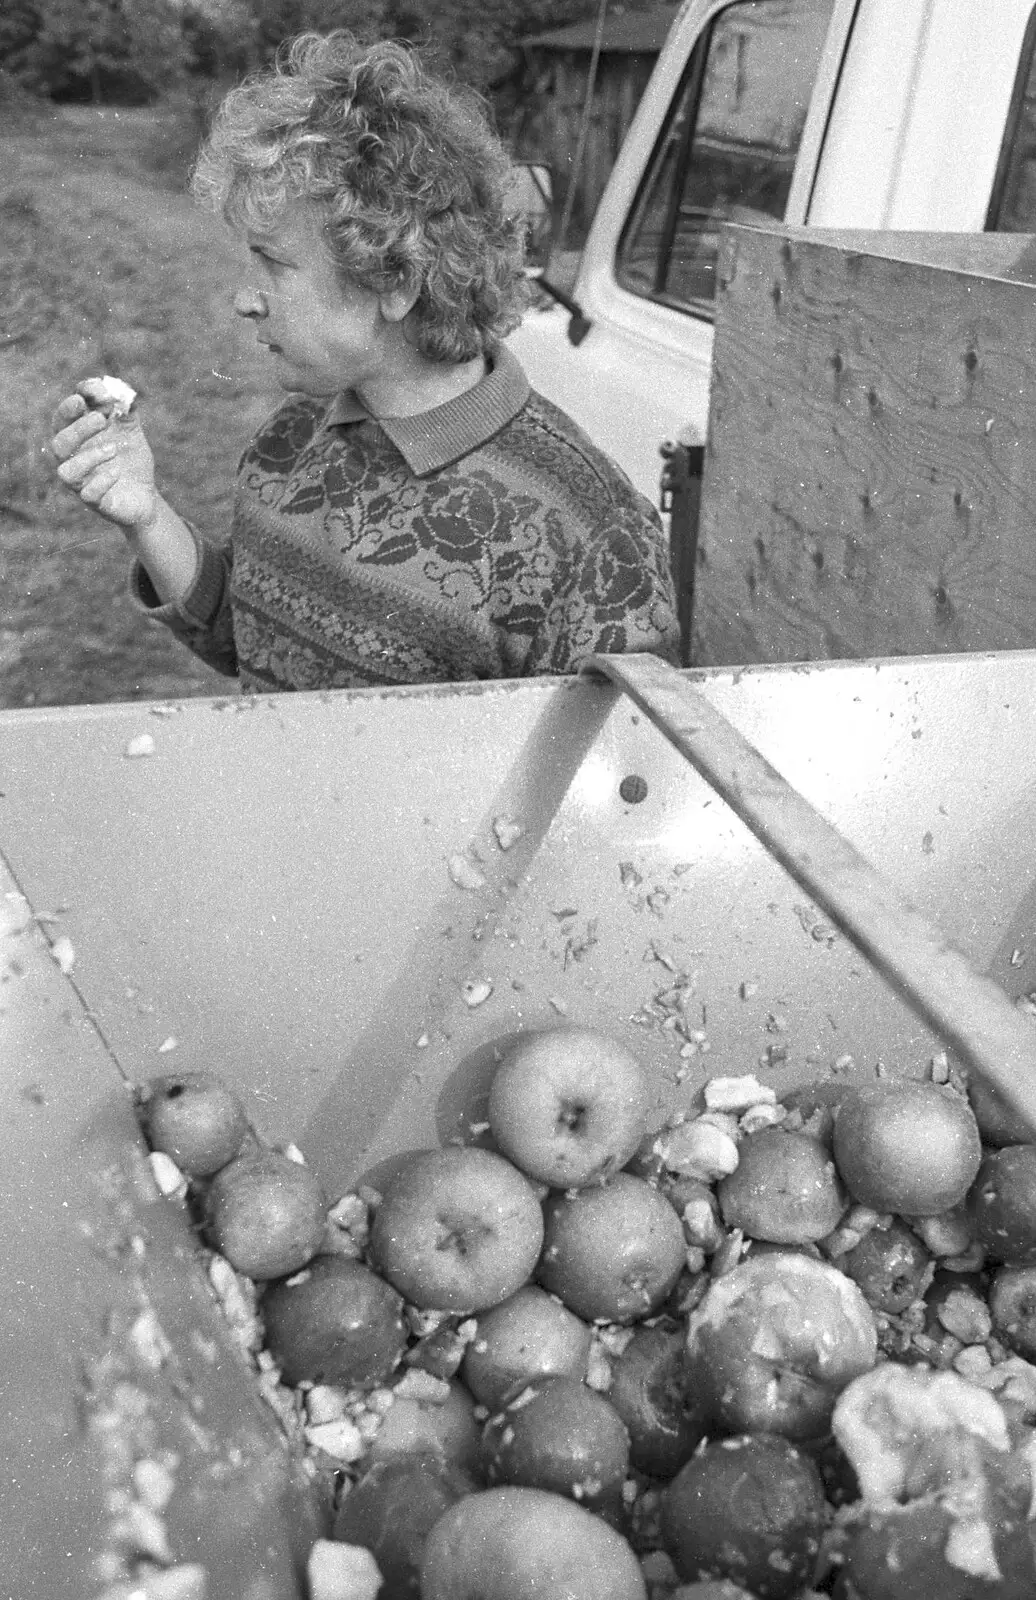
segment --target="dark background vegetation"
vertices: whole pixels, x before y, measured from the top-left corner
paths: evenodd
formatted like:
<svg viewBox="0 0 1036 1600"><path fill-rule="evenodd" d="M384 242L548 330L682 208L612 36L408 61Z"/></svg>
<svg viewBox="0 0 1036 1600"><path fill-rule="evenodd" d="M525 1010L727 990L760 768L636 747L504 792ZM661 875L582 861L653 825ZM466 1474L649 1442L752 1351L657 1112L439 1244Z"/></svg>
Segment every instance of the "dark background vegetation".
<svg viewBox="0 0 1036 1600"><path fill-rule="evenodd" d="M132 607L126 591L126 556L121 534L86 509L56 481L46 447L53 407L85 376L105 372L123 377L137 388L163 491L180 512L216 538L228 532L234 466L250 433L278 401L248 329L236 326L229 306L245 262L240 247L219 221L193 206L185 191L190 165L211 111L228 86L272 58L281 42L301 30L345 26L362 37L393 36L420 46L437 66L484 93L504 135L520 125L529 83L520 42L522 36L596 14L598 0L2 0L0 24L0 707L19 707L233 692L233 684L214 675ZM610 12L646 5L610 0Z"/></svg>

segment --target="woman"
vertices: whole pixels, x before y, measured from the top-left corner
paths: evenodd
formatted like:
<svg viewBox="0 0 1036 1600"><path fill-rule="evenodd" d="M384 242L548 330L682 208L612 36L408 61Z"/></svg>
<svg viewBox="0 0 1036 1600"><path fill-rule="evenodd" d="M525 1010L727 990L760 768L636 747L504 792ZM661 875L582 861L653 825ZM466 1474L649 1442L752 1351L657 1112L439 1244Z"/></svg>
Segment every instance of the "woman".
<svg viewBox="0 0 1036 1600"><path fill-rule="evenodd" d="M131 586L142 607L209 663L253 690L307 689L568 673L594 651L650 650L677 659L678 631L664 535L656 512L567 416L534 392L503 340L519 321L524 302L521 228L507 207L512 168L473 98L432 78L413 54L392 41L363 46L340 32L294 40L274 66L227 95L198 161L191 188L247 240L254 274L234 299L235 313L252 323L286 397L241 458L230 539L209 540L196 533L156 491L152 454L136 416L110 421L99 380L87 380L57 408L53 443L60 478L125 533L134 557Z"/></svg>

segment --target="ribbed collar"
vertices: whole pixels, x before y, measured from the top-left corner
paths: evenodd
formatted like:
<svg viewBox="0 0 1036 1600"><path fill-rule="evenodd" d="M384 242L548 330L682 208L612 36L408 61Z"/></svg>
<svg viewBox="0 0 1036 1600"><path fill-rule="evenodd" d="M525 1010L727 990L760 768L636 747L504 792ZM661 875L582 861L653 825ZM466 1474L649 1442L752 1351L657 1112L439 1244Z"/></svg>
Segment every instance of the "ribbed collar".
<svg viewBox="0 0 1036 1600"><path fill-rule="evenodd" d="M431 410L405 417L372 417L351 391L341 391L332 402L321 425L328 427L366 420L376 421L404 458L416 477L438 471L482 445L511 421L525 403L530 393L530 385L518 360L506 346L496 346L489 358L488 370L478 384Z"/></svg>

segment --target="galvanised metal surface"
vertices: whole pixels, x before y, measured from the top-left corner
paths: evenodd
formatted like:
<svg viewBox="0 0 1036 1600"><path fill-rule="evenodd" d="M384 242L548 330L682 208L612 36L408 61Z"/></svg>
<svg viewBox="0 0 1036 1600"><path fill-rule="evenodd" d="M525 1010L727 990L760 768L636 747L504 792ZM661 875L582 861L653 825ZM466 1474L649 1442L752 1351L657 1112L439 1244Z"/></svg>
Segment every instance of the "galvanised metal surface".
<svg viewBox="0 0 1036 1600"><path fill-rule="evenodd" d="M159 1297L164 1265L185 1291L173 1343L178 1361L205 1286L194 1282L185 1222L151 1194L122 1082L179 1067L214 1069L238 1087L262 1132L300 1145L333 1195L403 1150L452 1137L478 1121L497 1049L516 1030L568 1021L595 1024L630 1042L656 1074L658 1109L687 1105L706 1074L753 1072L781 1087L835 1070L921 1070L939 1046L631 703L595 682L538 680L533 683L15 712L0 715L0 845L12 879L1 895L25 894L35 921L0 942L6 1281L4 1442L20 1485L1 1539L49 1495L66 1452L77 1487L51 1529L24 1524L50 1551L46 1582L9 1588L17 1597L73 1594L53 1574L87 1568L97 1489L82 1477L82 1363L106 1329L118 1354L139 1282L132 1238L147 1224L148 1294ZM1019 653L687 674L764 755L976 963L1015 995L1036 988L1036 655ZM106 1209L124 1244L107 1250L76 1225ZM187 1471L180 1528L204 1516ZM272 1518L270 1562L294 1560ZM230 1359L216 1363L217 1382L241 1381ZM283 1485L256 1490L281 1505ZM204 1559L207 1523L191 1559ZM171 1408L162 1427L185 1427Z"/></svg>

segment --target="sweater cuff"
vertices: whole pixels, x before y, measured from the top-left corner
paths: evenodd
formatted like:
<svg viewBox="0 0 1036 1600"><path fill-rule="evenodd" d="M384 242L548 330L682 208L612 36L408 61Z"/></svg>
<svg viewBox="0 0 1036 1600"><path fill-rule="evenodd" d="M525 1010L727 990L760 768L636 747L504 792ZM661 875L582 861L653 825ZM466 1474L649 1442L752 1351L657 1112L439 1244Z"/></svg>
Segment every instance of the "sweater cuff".
<svg viewBox="0 0 1036 1600"><path fill-rule="evenodd" d="M188 590L179 601L165 602L161 600L145 567L138 559L133 561L130 574L130 592L133 599L154 619L164 621L177 618L196 628L207 630L215 620L222 606L226 577L226 565L219 551L200 539L191 528L198 557L195 572Z"/></svg>

